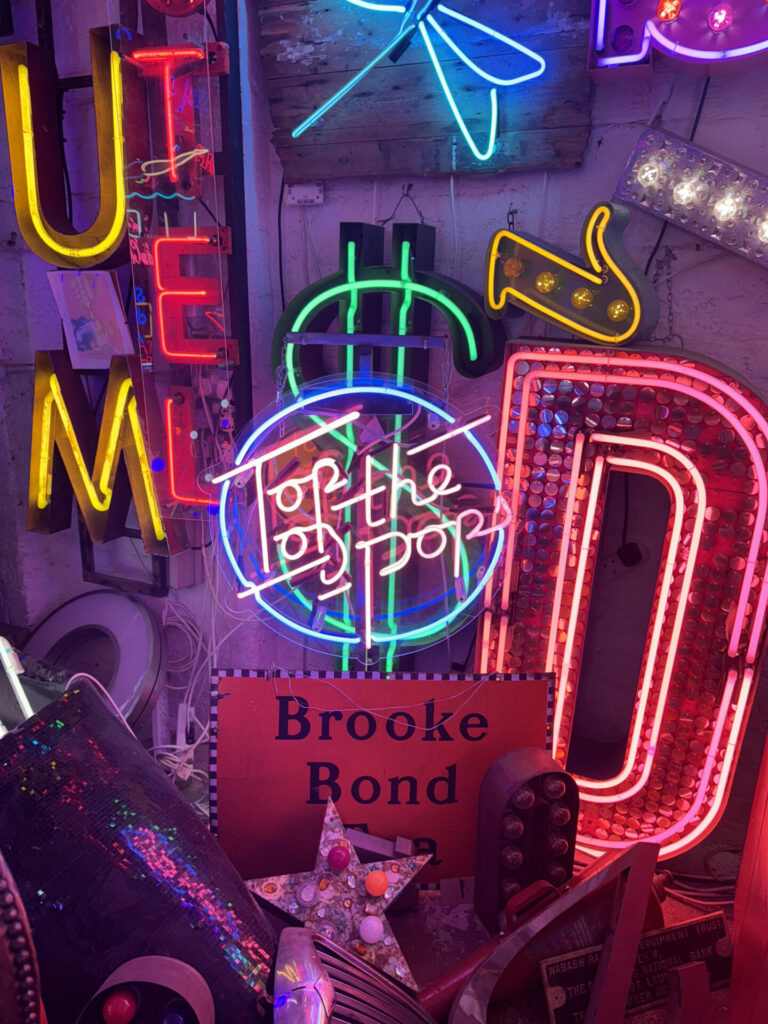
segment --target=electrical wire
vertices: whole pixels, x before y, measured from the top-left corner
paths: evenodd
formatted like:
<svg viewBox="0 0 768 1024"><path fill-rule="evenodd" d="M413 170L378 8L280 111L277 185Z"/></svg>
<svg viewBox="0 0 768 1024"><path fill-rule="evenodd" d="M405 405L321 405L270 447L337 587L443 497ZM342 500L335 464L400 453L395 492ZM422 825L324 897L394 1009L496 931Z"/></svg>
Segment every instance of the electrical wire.
<svg viewBox="0 0 768 1024"><path fill-rule="evenodd" d="M711 76L706 77L700 98L698 106L689 136L687 141L693 141L698 127L708 93L711 80ZM657 253L666 232L667 227L670 222L665 220L663 223L657 238L646 263L643 273L647 276L653 261Z"/></svg>
<svg viewBox="0 0 768 1024"><path fill-rule="evenodd" d="M278 203L277 218L278 264L281 302L283 312L286 307L284 279L283 254L282 212L285 187L285 177L282 175Z"/></svg>

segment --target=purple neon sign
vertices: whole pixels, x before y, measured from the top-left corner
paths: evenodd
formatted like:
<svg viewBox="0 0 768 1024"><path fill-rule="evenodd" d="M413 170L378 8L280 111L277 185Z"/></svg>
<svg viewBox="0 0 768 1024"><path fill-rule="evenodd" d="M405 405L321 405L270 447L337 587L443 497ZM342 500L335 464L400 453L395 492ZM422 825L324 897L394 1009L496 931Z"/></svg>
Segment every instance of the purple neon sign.
<svg viewBox="0 0 768 1024"><path fill-rule="evenodd" d="M758 56L768 50L768 3L735 4L719 3L712 0L593 0L590 41L589 70L598 77L624 67L649 67L652 49L669 59L700 65L725 66L730 62Z"/></svg>

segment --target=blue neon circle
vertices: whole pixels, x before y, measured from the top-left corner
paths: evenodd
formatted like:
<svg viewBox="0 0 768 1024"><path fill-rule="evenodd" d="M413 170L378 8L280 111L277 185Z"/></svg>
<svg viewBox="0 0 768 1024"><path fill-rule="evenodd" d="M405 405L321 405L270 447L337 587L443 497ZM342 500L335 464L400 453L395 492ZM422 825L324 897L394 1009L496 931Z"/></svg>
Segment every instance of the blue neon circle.
<svg viewBox="0 0 768 1024"><path fill-rule="evenodd" d="M234 461L235 466L241 465L257 441L275 425L295 412L339 396L349 396L350 388L346 386L311 394L280 410L255 429L243 443ZM489 563L482 577L472 591L449 612L429 624L435 632L454 621L457 616L471 605L488 583L500 558L505 535L500 531ZM449 424L456 423L456 418L419 394L395 387L380 385L355 385L353 389L357 394L390 395L420 405ZM260 594L253 594L254 599L270 615L291 629L313 639L339 645L354 645L362 642L358 636L345 637L312 629L292 620L264 601ZM242 572L230 544L226 521L226 508L231 479L223 482L218 508L219 530L224 552L237 578L246 590L252 584ZM500 481L494 466L479 440L469 431L461 435L471 443L483 461L495 490L500 491ZM424 626L394 634L370 634L375 643L397 643L423 632Z"/></svg>

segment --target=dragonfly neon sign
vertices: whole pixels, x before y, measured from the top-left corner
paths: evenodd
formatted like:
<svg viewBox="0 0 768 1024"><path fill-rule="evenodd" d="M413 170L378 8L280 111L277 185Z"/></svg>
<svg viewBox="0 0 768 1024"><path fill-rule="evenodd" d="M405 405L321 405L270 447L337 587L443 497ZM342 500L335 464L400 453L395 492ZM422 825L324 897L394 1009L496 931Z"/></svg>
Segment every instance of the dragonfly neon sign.
<svg viewBox="0 0 768 1024"><path fill-rule="evenodd" d="M386 45L352 78L291 133L296 139L316 123L356 87L363 78L386 57L395 63L417 36L421 37L444 95L459 129L476 160L486 161L492 156L498 133L498 87L512 87L540 76L547 66L544 58L522 44L497 30L434 0L412 0L408 5L371 2L367 0L345 0L355 6L378 13L398 13L402 15L400 26ZM436 46L442 43L482 81L478 87L489 86L489 124L487 145L482 150L467 126L441 63ZM456 40L456 34L465 35L468 28L481 35L495 40L526 59L526 69L507 77L495 75L476 63Z"/></svg>
<svg viewBox="0 0 768 1024"><path fill-rule="evenodd" d="M499 558L510 510L499 493L499 478L476 432L492 418L486 413L460 421L423 396L406 389L372 382L329 388L303 398L268 418L243 443L232 467L213 479L222 486L217 520L223 552L234 573L238 598L253 601L279 624L309 640L359 650L364 661L372 650L391 646L426 647L466 624ZM399 593L388 584L396 577L400 582Z"/></svg>

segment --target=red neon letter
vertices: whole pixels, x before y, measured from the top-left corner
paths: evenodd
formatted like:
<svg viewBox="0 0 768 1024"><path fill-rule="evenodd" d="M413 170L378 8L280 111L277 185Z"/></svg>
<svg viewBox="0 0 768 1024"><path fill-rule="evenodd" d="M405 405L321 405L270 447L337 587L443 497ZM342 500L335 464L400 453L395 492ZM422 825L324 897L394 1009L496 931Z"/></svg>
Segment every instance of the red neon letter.
<svg viewBox="0 0 768 1024"><path fill-rule="evenodd" d="M197 76L221 76L228 73L228 49L225 44L213 43L204 48L195 45L140 49L133 51L131 58L144 77L158 79L162 88L162 106L167 162L151 161L152 168L144 167L152 178L161 178L165 176L185 193L197 193L196 167L207 157L210 165L211 153L198 145L195 124L195 104L190 98L195 92L190 85L190 78ZM180 182L180 168L186 164L187 168L184 180Z"/></svg>
<svg viewBox="0 0 768 1024"><path fill-rule="evenodd" d="M715 826L724 807L752 699L755 670L765 635L768 490L764 453L768 445L768 407L749 388L697 357L635 352L625 354L553 349L513 353L506 367L498 472L508 490L513 516L498 590L489 586L481 631L479 671L555 671L558 680L552 745L559 760L566 760L570 743L593 576L608 476L612 470L647 474L660 481L670 494L671 510L623 766L612 779L578 778L582 802L580 846L593 854L643 839L659 841L665 858L692 847Z"/></svg>
<svg viewBox="0 0 768 1024"><path fill-rule="evenodd" d="M192 235L187 228L175 228L154 240L153 253L156 294L156 313L160 346L164 356L170 363L203 364L238 363L237 340L224 337L224 331L211 337L191 337L185 321L184 307L193 306L221 307L223 302L221 278L184 276L180 269L180 258L184 255L196 256L229 254L231 250L231 236L228 228L206 229L204 233ZM217 322L208 316L208 323L215 328Z"/></svg>
<svg viewBox="0 0 768 1024"><path fill-rule="evenodd" d="M172 500L183 505L201 505L205 506L217 504L213 494L207 494L198 486L195 453L196 444L192 436L194 395L192 389L187 387L178 387L173 389L173 395L165 399L165 421L168 464L168 484Z"/></svg>

